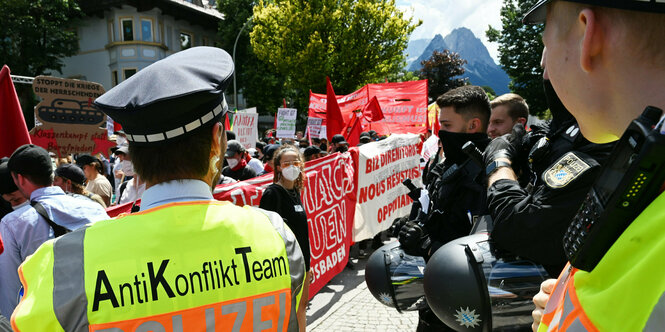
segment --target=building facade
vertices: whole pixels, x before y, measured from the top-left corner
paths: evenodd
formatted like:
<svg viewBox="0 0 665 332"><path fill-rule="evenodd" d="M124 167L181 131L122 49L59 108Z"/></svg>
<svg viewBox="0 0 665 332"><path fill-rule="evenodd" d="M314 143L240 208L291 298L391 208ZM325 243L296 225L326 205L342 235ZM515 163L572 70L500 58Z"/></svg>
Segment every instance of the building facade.
<svg viewBox="0 0 665 332"><path fill-rule="evenodd" d="M179 51L194 46L214 46L214 42L217 38L217 27L223 15L215 9L215 0L80 0L79 4L86 16L77 29L79 40L79 54L65 59L62 77L86 80L102 84L108 90L150 64Z"/></svg>

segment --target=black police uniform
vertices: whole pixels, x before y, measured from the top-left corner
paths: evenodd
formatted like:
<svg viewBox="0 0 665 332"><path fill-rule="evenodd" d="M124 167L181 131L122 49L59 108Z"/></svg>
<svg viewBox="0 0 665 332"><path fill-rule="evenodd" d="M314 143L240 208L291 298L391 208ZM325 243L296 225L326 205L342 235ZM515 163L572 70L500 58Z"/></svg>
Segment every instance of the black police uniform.
<svg viewBox="0 0 665 332"><path fill-rule="evenodd" d="M446 159L441 163L437 163L428 174L429 180L428 191L431 199L429 211L424 221L424 231L428 236L422 240L428 243L420 243L421 248L410 248L402 242L402 247L406 252L424 256L426 260L441 246L450 241L470 233L474 216L479 216L487 214L486 196L482 166L472 160L462 151L462 147L467 141L471 141L482 151L490 141L485 133L467 134L443 131L439 132ZM430 309L419 309L419 322L417 331L444 331L450 329L438 319Z"/></svg>
<svg viewBox="0 0 665 332"><path fill-rule="evenodd" d="M491 238L497 247L531 260L544 266L551 276L557 276L567 261L563 248L563 235L596 178L601 164L606 161L614 144L594 144L585 139L580 133L579 127L570 113L555 98L548 98L553 116L547 135L549 139L549 152L532 162L533 175L531 179L532 188L523 188L517 181L502 179L495 182L487 190L487 201L489 210L494 222ZM553 89L546 94L552 97Z"/></svg>

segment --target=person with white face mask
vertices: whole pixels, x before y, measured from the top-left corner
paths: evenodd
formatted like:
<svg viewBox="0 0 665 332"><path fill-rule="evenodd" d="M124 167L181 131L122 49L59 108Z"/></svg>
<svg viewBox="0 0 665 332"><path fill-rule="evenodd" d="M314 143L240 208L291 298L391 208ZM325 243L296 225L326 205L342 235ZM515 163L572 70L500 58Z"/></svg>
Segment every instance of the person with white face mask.
<svg viewBox="0 0 665 332"><path fill-rule="evenodd" d="M257 173L252 167L248 167L248 162L250 159L245 149L239 141L235 140L230 140L225 154L225 159L228 165L222 169L222 174L223 176L232 178L238 181L244 181L256 177Z"/></svg>
<svg viewBox="0 0 665 332"><path fill-rule="evenodd" d="M259 207L267 210L274 211L284 218L286 223L293 231L303 253L307 272L305 285L303 291L303 299L308 299L309 284L311 279L309 238L308 231L308 224L306 212L301 200L301 192L304 188L305 172L305 164L304 157L300 151L294 145L286 145L281 147L275 152L273 157L274 171L273 183L266 188L262 195ZM304 325L305 323L305 309L308 301L301 301L300 304L302 315L298 317L299 322Z"/></svg>

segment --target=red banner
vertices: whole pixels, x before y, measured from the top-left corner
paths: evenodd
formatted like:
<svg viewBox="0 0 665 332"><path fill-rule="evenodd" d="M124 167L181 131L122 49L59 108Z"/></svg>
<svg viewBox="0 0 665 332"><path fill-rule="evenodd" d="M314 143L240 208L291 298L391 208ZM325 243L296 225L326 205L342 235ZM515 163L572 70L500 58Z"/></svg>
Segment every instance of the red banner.
<svg viewBox="0 0 665 332"><path fill-rule="evenodd" d="M385 116L383 120L370 123L363 118L363 131L375 130L380 134L403 133L414 133L418 134L426 132L427 98L427 80L374 84L369 84L348 95L336 96L344 119L348 121L351 117L354 110L363 108L372 97L376 96ZM325 126L326 110L326 94L318 94L310 92L309 117L322 118Z"/></svg>
<svg viewBox="0 0 665 332"><path fill-rule="evenodd" d="M337 274L343 270L347 263L349 249L351 242L356 199L356 173L358 156L355 148L348 153L342 154L335 154L319 159L307 163L305 189L302 193L302 199L308 218L311 258L311 265L314 279L309 291L310 299ZM264 189L272 183L273 173L241 182L215 187L214 197L219 200L226 200L240 206L247 205L258 206Z"/></svg>

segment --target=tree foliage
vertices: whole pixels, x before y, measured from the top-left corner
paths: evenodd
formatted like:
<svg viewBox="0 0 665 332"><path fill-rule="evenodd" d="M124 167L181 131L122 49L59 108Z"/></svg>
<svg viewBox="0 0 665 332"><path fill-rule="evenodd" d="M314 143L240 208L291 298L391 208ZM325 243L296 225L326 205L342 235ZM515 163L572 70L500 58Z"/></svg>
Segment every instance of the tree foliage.
<svg viewBox="0 0 665 332"><path fill-rule="evenodd" d="M7 64L15 75L34 76L46 74L51 70L61 72L63 64L62 58L75 55L78 50L78 37L75 29L69 29L82 15L78 6L74 0L0 0L0 27L0 63Z"/></svg>
<svg viewBox="0 0 665 332"><path fill-rule="evenodd" d="M78 38L75 27L83 15L75 0L0 0L0 65L7 64L14 75L33 76L48 74L52 71L60 72L64 64L62 59L74 55L78 52ZM36 103L34 94L30 86L18 84L16 88L27 124L30 129L34 126L34 117L33 108Z"/></svg>
<svg viewBox="0 0 665 332"><path fill-rule="evenodd" d="M261 1L254 7L254 28L251 34L251 43L255 53L258 57L274 66L279 73L285 76L285 87L296 90L301 107L307 105L307 94L309 90L321 92L325 91L325 77L329 75L338 94L348 93L367 83L382 82L391 74L399 73L405 64L402 52L406 48L409 34L421 23L402 18L403 14L397 9L393 0L316 0L308 1L286 0Z"/></svg>
<svg viewBox="0 0 665 332"><path fill-rule="evenodd" d="M501 10L502 24L501 32L490 26L486 33L490 42L499 42L500 63L512 80L509 86L512 91L522 96L529 105L530 113L534 115L541 115L548 108L545 98L542 83L543 69L539 66L543 48L541 36L545 25L526 25L522 23L522 19L527 10L535 4L538 0L504 0L504 4Z"/></svg>
<svg viewBox="0 0 665 332"><path fill-rule="evenodd" d="M463 66L467 61L463 59L456 53L448 50L440 51L435 50L430 57L426 60L421 61L422 68L418 72L420 78L428 80L428 95L431 100L435 100L441 95L450 90L467 84L468 79L459 77L465 73Z"/></svg>
<svg viewBox="0 0 665 332"><path fill-rule="evenodd" d="M274 113L282 103L282 98L287 96L284 77L277 72L274 66L258 59L254 53L250 43L249 34L253 28L252 21L254 1L250 0L217 0L218 9L224 16L224 20L219 24L218 34L221 47L231 53L237 38L236 51L234 61L235 62L237 90L242 92L248 106L256 107L260 114ZM232 85L228 90L228 94L232 93Z"/></svg>

